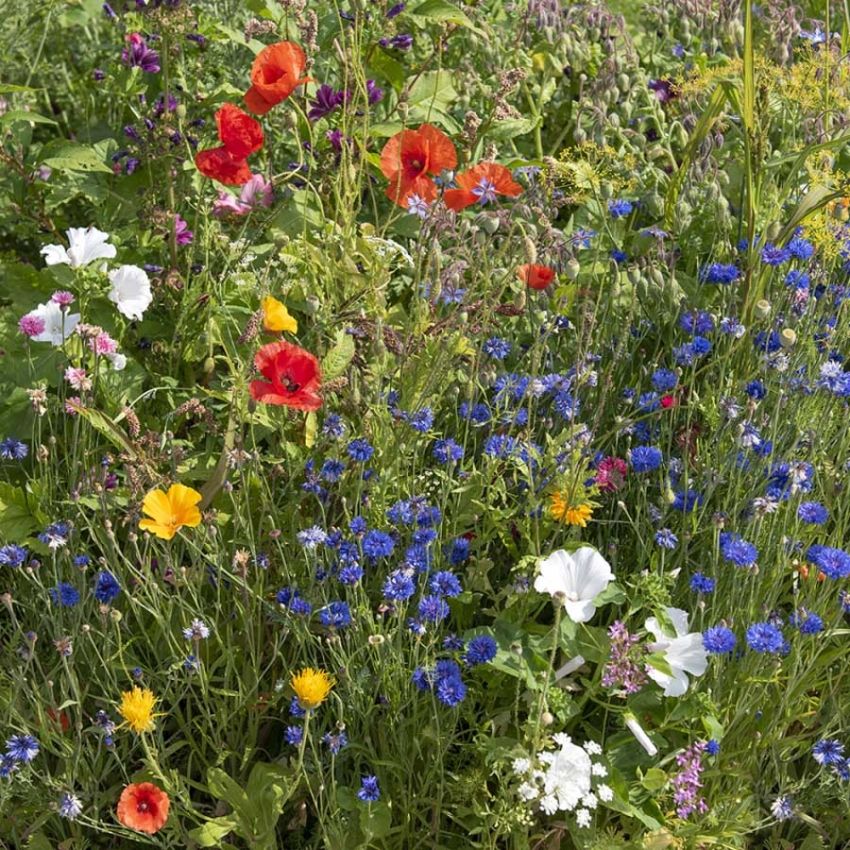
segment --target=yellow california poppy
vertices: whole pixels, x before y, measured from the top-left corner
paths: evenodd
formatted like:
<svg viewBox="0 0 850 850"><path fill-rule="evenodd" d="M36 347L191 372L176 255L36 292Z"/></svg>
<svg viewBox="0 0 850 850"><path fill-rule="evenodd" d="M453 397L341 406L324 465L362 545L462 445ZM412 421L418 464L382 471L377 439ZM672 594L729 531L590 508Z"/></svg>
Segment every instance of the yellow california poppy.
<svg viewBox="0 0 850 850"><path fill-rule="evenodd" d="M142 530L150 531L158 537L167 540L171 539L182 526L195 527L201 523L201 513L197 506L203 496L193 489L181 484L172 484L167 493L159 489L152 490L145 496L142 507L143 513L151 519L141 519L139 526Z"/></svg>
<svg viewBox="0 0 850 850"><path fill-rule="evenodd" d="M288 311L285 305L272 296L267 296L262 299L263 327L267 332L282 332L297 333L298 329L297 321Z"/></svg>

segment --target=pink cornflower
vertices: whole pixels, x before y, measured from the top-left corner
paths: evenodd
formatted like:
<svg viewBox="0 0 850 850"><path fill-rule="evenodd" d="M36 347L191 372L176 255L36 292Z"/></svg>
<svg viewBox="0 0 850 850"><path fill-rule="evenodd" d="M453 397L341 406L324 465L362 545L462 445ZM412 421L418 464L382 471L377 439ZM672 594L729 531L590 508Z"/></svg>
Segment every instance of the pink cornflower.
<svg viewBox="0 0 850 850"><path fill-rule="evenodd" d="M107 355L116 353L118 348L118 344L107 332L102 332L89 341L89 348L97 354L102 355Z"/></svg>
<svg viewBox="0 0 850 850"><path fill-rule="evenodd" d="M599 463L595 480L597 485L602 492L615 492L621 488L624 484L628 469L626 462L622 459L615 457L606 457Z"/></svg>
<svg viewBox="0 0 850 850"><path fill-rule="evenodd" d="M33 314L27 314L20 319L18 325L20 332L31 338L39 335L45 332L46 324L43 318Z"/></svg>
<svg viewBox="0 0 850 850"><path fill-rule="evenodd" d="M176 214L174 220L174 225L177 245L189 245L193 240L194 236L193 232L189 230L188 223L178 214Z"/></svg>
<svg viewBox="0 0 850 850"><path fill-rule="evenodd" d="M69 367L65 370L64 377L74 389L85 392L92 388L92 382L84 368L79 368Z"/></svg>
<svg viewBox="0 0 850 850"><path fill-rule="evenodd" d="M71 292L59 290L53 293L50 300L62 307L67 307L75 301L75 297Z"/></svg>

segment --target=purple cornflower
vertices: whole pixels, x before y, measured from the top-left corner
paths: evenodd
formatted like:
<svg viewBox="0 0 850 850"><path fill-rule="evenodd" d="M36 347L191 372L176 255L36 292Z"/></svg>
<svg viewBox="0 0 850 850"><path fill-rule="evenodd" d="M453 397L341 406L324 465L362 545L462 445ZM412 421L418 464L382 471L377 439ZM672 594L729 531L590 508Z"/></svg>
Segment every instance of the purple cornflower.
<svg viewBox="0 0 850 850"><path fill-rule="evenodd" d="M156 52L148 47L143 37L138 33L131 33L126 36L127 46L122 52L122 61L129 67L139 67L144 73L156 73L160 72L159 56Z"/></svg>
<svg viewBox="0 0 850 850"><path fill-rule="evenodd" d="M686 819L695 813L704 814L708 809L707 803L701 795L702 754L706 751L706 744L699 742L692 745L676 757L677 764L680 768L679 772L673 776L672 783L674 790L674 800L678 817Z"/></svg>
<svg viewBox="0 0 850 850"><path fill-rule="evenodd" d="M605 688L617 687L629 694L638 692L647 681L647 677L643 660L645 649L637 646L640 639L637 635L630 634L624 624L619 620L610 626L608 632L611 642L609 661L603 671L602 683Z"/></svg>

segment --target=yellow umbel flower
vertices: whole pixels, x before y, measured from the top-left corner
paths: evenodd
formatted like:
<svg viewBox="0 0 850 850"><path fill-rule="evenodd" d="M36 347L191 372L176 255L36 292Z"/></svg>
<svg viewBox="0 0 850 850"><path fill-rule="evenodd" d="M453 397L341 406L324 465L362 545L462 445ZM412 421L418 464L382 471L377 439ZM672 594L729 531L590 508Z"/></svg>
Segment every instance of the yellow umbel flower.
<svg viewBox="0 0 850 850"><path fill-rule="evenodd" d="M305 709L315 709L326 699L330 692L334 683L330 676L325 671L306 668L292 675L290 683L297 697L300 706Z"/></svg>
<svg viewBox="0 0 850 850"><path fill-rule="evenodd" d="M262 300L263 328L269 332L282 332L297 333L298 329L297 320L291 316L284 304L276 299L272 296L266 296Z"/></svg>
<svg viewBox="0 0 850 850"><path fill-rule="evenodd" d="M122 692L122 698L118 711L130 728L137 733L149 731L154 727L154 709L157 699L150 689L143 689L135 685L131 691Z"/></svg>
<svg viewBox="0 0 850 850"><path fill-rule="evenodd" d="M567 525L585 527L592 517L593 507L590 503L584 502L574 503L559 492L555 492L550 498L549 512L552 518Z"/></svg>
<svg viewBox="0 0 850 850"><path fill-rule="evenodd" d="M195 527L201 523L201 514L197 505L202 499L202 494L182 484L172 484L167 493L157 488L148 492L143 501L142 511L149 518L140 520L139 527L143 530L149 531L158 537L167 540L171 540L182 526Z"/></svg>

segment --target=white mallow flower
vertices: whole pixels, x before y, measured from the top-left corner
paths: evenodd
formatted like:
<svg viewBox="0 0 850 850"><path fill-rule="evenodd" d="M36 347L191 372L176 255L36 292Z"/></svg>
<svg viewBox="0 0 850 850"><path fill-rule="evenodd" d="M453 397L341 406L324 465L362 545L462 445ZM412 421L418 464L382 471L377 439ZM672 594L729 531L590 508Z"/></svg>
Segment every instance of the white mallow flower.
<svg viewBox="0 0 850 850"><path fill-rule="evenodd" d="M71 314L67 312L57 303L52 300L40 305L28 315L40 319L44 324L44 329L38 334L31 337L34 342L49 342L55 347L61 347L63 343L74 331L80 319L80 314Z"/></svg>
<svg viewBox="0 0 850 850"><path fill-rule="evenodd" d="M697 632L688 633L688 613L678 608L666 608L665 611L675 630L675 634L671 635L666 631L655 617L648 618L644 627L655 636L656 641L648 645L649 651L662 653L671 670L671 675L650 666L647 671L649 676L663 688L665 696L680 696L686 693L689 684L688 673L700 677L707 669L707 656L701 633Z"/></svg>
<svg viewBox="0 0 850 850"><path fill-rule="evenodd" d="M70 246L66 249L63 245L48 245L43 247L40 252L44 257L47 265L67 264L74 268L82 267L98 259L107 259L116 257L116 250L115 246L108 244L109 234L98 230L92 226L88 228L71 228L66 230Z"/></svg>
<svg viewBox="0 0 850 850"><path fill-rule="evenodd" d="M119 352L113 352L105 355L110 362L114 371L121 371L126 367L127 359L125 355Z"/></svg>
<svg viewBox="0 0 850 850"><path fill-rule="evenodd" d="M596 610L594 600L608 585L614 578L610 565L594 548L584 546L571 553L561 550L554 552L540 563L540 573L535 580L534 587L538 592L549 594L565 608L568 617L575 623L589 622Z"/></svg>
<svg viewBox="0 0 850 850"><path fill-rule="evenodd" d="M134 265L125 265L108 273L112 288L108 295L109 299L115 303L119 312L128 318L140 320L152 301L152 295L150 281L145 271Z"/></svg>

